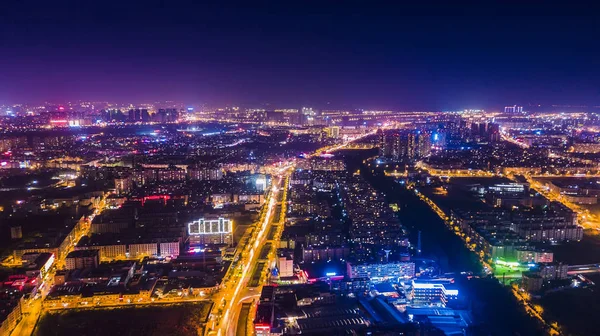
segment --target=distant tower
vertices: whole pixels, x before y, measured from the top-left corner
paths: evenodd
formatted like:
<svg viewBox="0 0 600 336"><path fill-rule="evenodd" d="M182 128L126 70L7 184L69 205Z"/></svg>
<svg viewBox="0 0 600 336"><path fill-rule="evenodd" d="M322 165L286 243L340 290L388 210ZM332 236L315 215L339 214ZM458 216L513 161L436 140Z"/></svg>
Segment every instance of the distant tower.
<svg viewBox="0 0 600 336"><path fill-rule="evenodd" d="M417 255L421 255L422 250L421 247L421 231L419 231L418 234L417 251Z"/></svg>
<svg viewBox="0 0 600 336"><path fill-rule="evenodd" d="M391 251L392 250L384 250L384 251L386 254L386 263L390 262L389 261L389 255Z"/></svg>

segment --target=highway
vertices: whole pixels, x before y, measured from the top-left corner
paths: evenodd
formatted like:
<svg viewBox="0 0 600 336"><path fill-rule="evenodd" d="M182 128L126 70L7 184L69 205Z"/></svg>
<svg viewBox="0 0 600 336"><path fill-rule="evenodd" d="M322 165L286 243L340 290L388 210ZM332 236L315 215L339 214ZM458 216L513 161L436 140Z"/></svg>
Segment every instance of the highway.
<svg viewBox="0 0 600 336"><path fill-rule="evenodd" d="M236 335L237 323L243 304L259 298L262 286L260 284L255 288L248 286L254 269L260 260L259 255L262 247L268 240L268 234L271 226L279 224L276 236L273 240L277 241L281 230L282 220L273 216L277 205L281 203L285 207L287 191L287 182L295 166L293 161L287 161L274 173L271 189L268 196L264 213L248 241L248 245L238 247L240 258L240 265L236 267L235 275L227 278L222 289L215 297L215 305L207 329L207 335ZM377 130L374 130L358 137L341 144L322 148L309 155L307 158L317 157L324 152L330 153L350 146L353 142L375 134ZM253 320L252 313L248 319Z"/></svg>
<svg viewBox="0 0 600 336"><path fill-rule="evenodd" d="M571 275L579 274L594 273L600 273L600 264L587 264L585 265L570 265L568 268L568 274Z"/></svg>
<svg viewBox="0 0 600 336"><path fill-rule="evenodd" d="M274 176L262 220L258 223L251 238L245 246L241 247L239 254L240 256L241 271L233 276L229 277L227 282L223 284L223 288L218 296L216 296L215 304L216 314L212 314L212 326L208 332L209 335L229 335L235 333L235 329L238 312L241 308L241 302L248 299L248 295L244 295L249 290L247 285L252 275L252 270L256 265L259 257L259 253L266 240L269 229L273 221L273 215L282 186L283 182L292 171L291 164L281 169L280 175ZM222 311L221 315L218 311Z"/></svg>
<svg viewBox="0 0 600 336"><path fill-rule="evenodd" d="M244 313L242 310L249 304L252 306L248 312L247 323L252 321L256 307L253 303L259 299L264 279L261 277L255 281L251 279L243 290L232 315L232 321L238 321L238 323L234 323L233 328L229 328L227 336L238 335L246 335L246 330L239 330L243 326L248 327L238 319L243 318ZM272 222L267 233L265 244L261 250L255 266L268 262L272 255L272 252L276 251L276 244L282 232L282 228L285 220L285 213L286 209L285 205L287 200L287 189L289 182L289 173L284 183L283 190L277 203L281 208L273 214ZM265 256L265 248L269 249ZM278 217L277 213L281 214Z"/></svg>
<svg viewBox="0 0 600 336"><path fill-rule="evenodd" d="M600 230L600 219L596 215L592 213L588 210L578 205L568 201L561 195L551 191L538 180L534 178L528 174L523 174L532 189L534 189L539 192L545 197L551 201L556 201L564 205L576 213L578 218L578 223L582 226L587 229L593 229ZM509 178L514 176L508 175Z"/></svg>

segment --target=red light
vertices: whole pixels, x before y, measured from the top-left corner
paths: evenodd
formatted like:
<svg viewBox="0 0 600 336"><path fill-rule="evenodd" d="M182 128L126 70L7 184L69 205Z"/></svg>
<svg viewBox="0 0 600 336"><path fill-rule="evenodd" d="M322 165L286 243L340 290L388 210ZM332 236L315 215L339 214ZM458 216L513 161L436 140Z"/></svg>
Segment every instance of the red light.
<svg viewBox="0 0 600 336"><path fill-rule="evenodd" d="M153 196L149 196L143 197L142 201L142 205L144 205L147 200L163 200L166 206L166 202L171 199L171 196L169 195L151 195Z"/></svg>
<svg viewBox="0 0 600 336"><path fill-rule="evenodd" d="M266 330L270 328L270 326L268 325L260 324L256 324L255 326L255 330L256 329Z"/></svg>
<svg viewBox="0 0 600 336"><path fill-rule="evenodd" d="M62 111L64 110L64 107L60 106L62 107L59 107L59 110Z"/></svg>

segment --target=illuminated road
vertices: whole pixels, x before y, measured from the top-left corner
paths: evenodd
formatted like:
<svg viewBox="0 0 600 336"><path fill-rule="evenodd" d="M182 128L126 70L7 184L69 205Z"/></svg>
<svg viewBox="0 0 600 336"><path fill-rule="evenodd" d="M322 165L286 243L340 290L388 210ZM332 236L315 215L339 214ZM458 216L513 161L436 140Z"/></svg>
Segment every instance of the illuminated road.
<svg viewBox="0 0 600 336"><path fill-rule="evenodd" d="M215 305L207 329L207 335L235 335L238 315L243 302L260 296L261 285L253 289L248 288L248 284L252 275L252 271L258 262L260 249L265 244L269 230L274 220L273 216L274 210L278 203L279 193L282 192L283 182L293 173L294 163L290 161L283 164L276 173L273 178L272 186L267 200L264 215L261 219L248 242L253 242L240 248L240 265L233 270L234 274L224 282L223 288L215 297ZM339 145L321 148L308 156L310 158L318 156L325 152L330 153L347 147L356 141L375 134L377 130L373 130L349 141ZM235 271L240 267L241 271Z"/></svg>
<svg viewBox="0 0 600 336"><path fill-rule="evenodd" d="M242 271L239 277L232 277L224 286L223 292L221 296L215 304L219 309L223 309L223 313L214 320L214 326L208 334L227 335L231 325L235 330L235 323L233 318L237 313L240 307L239 303L243 293L243 288L247 288L247 284L251 277L253 268L257 262L259 253L259 249L265 242L270 225L272 221L273 210L277 204L277 199L283 180L282 176L278 176L274 178L267 202L264 218L257 226L255 230L256 234L249 241L253 242L243 247L241 254ZM281 173L286 174L291 174L291 169L286 169Z"/></svg>
<svg viewBox="0 0 600 336"><path fill-rule="evenodd" d="M492 268L490 264L485 260L485 256L480 250L479 253L476 249L476 246L469 242L469 239L465 233L457 226L455 226L451 223L450 218L442 209L437 206L437 204L413 187L409 186L422 201L424 202L439 216L449 229L462 239L466 247L471 251L477 254L479 258L479 260L483 267L484 271L487 275L492 274Z"/></svg>
<svg viewBox="0 0 600 336"><path fill-rule="evenodd" d="M511 287L513 294L517 300L524 308L527 314L533 317L538 319L547 329L547 333L550 335L561 335L560 326L557 324L553 324L549 323L544 319L543 314L543 309L540 305L532 304L530 300L528 292L522 292L518 289L514 287Z"/></svg>
<svg viewBox="0 0 600 336"><path fill-rule="evenodd" d="M556 201L566 206L578 214L578 223L585 228L600 230L600 218L586 209L565 199L562 195L550 192L542 183L535 179L539 175L532 175L524 172L508 170L505 176L515 181L515 175L521 175L525 177L531 188L536 190L542 194L551 201ZM503 176L489 172L478 170L460 170L462 169L447 170L437 169L429 167L421 162L418 162L416 167L427 170L429 174L433 176L454 177L486 177ZM543 174L538 177L550 178L555 177L589 177L598 176L598 174L582 174L582 176L573 175ZM403 176L403 174L385 173L389 176Z"/></svg>
<svg viewBox="0 0 600 336"><path fill-rule="evenodd" d="M67 249L64 253L61 253L60 258L57 258L51 270L47 273L42 282L43 286L40 292L39 298L33 298L23 301L24 312L22 319L11 333L11 335L17 336L24 335L31 335L39 318L44 311L42 304L43 300L45 299L53 285L55 270L64 268L66 255L71 252L80 238L89 233L89 225L95 216L103 211L105 206L105 197L100 202L98 208L95 209L92 215L90 215L88 219L83 219L88 223L81 225L82 232Z"/></svg>
<svg viewBox="0 0 600 336"><path fill-rule="evenodd" d="M524 149L528 148L530 147L526 144L518 141L512 137L506 132L505 132L503 128L501 128L501 132L500 133L502 140L509 142L518 146Z"/></svg>
<svg viewBox="0 0 600 336"><path fill-rule="evenodd" d="M12 332L11 335L17 336L22 335L31 335L34 329L38 319L40 317L42 309L42 298L35 300L29 300L23 303L23 305L31 305L27 308L29 311L29 313L23 315L22 319Z"/></svg>
<svg viewBox="0 0 600 336"><path fill-rule="evenodd" d="M277 229L273 237L273 241L266 241L267 243L271 243L271 252L276 251L278 245L273 242L279 241L283 225L284 226L287 197L287 189L289 185L289 174L286 174L286 179L284 183L280 199L278 199L277 204L281 204L280 215L279 217L272 217L272 225L278 225ZM262 290L262 282L256 287L245 287L240 295L241 298L238 301L234 309L231 321L237 321L240 315L244 303L252 303L260 298L260 294ZM232 328L229 328L227 335L229 336L245 334L240 330L236 330L242 326L238 323L234 323ZM254 317L252 313L255 312L255 306L252 306L248 317L248 321L252 321ZM266 239L270 239L267 235Z"/></svg>
<svg viewBox="0 0 600 336"><path fill-rule="evenodd" d="M538 305L534 305L529 301L528 294L520 292L517 288L512 288L512 291L518 302L522 304L527 314L538 319L547 329L550 335L560 335L560 327L549 323L542 317L542 308ZM434 202L419 192L415 189L414 191L420 199L430 206L433 211L464 241L466 246L473 252L478 253L466 240L466 237L463 232L459 231L455 228L452 228L452 224L450 223L449 218ZM483 253L480 251L479 255L481 264L484 266L484 270L487 274L491 274L492 267L486 262ZM507 274L503 277L510 278L517 276L513 274ZM502 279L502 276L496 275L499 280Z"/></svg>
<svg viewBox="0 0 600 336"><path fill-rule="evenodd" d="M584 208L565 199L565 197L561 195L551 191L539 181L534 178L528 174L523 174L532 189L534 189L539 192L545 197L551 201L556 201L564 205L576 213L577 213L578 221L579 225L585 227L583 228L600 230L600 220L595 214L591 214L589 210ZM513 177L515 176L509 175L508 177Z"/></svg>

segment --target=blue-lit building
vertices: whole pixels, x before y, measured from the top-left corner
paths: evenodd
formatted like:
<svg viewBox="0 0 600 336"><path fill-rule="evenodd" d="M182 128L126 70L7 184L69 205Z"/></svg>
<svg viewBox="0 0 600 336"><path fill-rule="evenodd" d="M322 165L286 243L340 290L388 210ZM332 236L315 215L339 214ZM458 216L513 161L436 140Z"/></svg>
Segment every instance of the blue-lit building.
<svg viewBox="0 0 600 336"><path fill-rule="evenodd" d="M392 281L396 282L403 279L412 279L415 275L415 263L411 262L398 262L353 264L350 261L347 265L347 273L349 278L370 278L373 283L376 283L384 281Z"/></svg>
<svg viewBox="0 0 600 336"><path fill-rule="evenodd" d="M431 307L429 306L445 307L459 301L459 291L457 287L453 282L453 279L418 279L412 281L411 285L412 287L411 296L411 306L418 307Z"/></svg>

